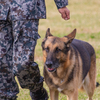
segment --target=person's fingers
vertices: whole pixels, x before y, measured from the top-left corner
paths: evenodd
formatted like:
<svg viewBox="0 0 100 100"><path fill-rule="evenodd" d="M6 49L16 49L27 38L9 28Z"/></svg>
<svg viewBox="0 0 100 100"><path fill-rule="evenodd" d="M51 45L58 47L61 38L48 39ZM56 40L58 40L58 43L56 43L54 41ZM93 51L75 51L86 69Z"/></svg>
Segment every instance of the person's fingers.
<svg viewBox="0 0 100 100"><path fill-rule="evenodd" d="M62 18L67 20L67 16L65 12L61 13Z"/></svg>
<svg viewBox="0 0 100 100"><path fill-rule="evenodd" d="M70 19L70 11L67 11L66 13L67 19Z"/></svg>
<svg viewBox="0 0 100 100"><path fill-rule="evenodd" d="M70 19L70 12L68 8L66 7L62 7L64 8L60 8L59 11L60 12L63 19L66 20Z"/></svg>

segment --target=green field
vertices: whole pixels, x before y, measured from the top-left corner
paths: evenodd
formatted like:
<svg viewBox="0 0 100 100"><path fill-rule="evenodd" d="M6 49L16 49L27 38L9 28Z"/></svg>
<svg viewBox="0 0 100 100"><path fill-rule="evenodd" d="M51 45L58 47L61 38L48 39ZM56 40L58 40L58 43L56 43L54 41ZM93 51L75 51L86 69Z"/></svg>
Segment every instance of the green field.
<svg viewBox="0 0 100 100"><path fill-rule="evenodd" d="M76 38L82 40L89 42L94 48L96 53L97 65L97 80L100 84L100 0L69 0L69 2L68 9L69 7L71 17L70 20L66 21L62 19L55 5L53 0L46 0L47 14L47 19L41 19L40 22L39 29L39 33L41 37L42 38L38 40L36 48L35 56L35 60L39 65L39 66L41 73L42 77L43 75L43 64L41 43L45 35L47 28L49 28L51 29L51 33L56 36L61 37L62 37L68 34L75 28L77 29L77 31ZM21 89L21 88L19 85L20 93L18 95L18 100L31 100L30 96L29 95L29 91L25 89ZM97 88L96 89L93 97L94 99L92 100L100 100L100 87L99 87ZM86 93L82 92L80 92L79 95L79 100L86 100L87 98L87 97ZM66 96L60 94L59 100L66 100ZM47 86L44 82L44 86L47 90L49 95L49 91ZM50 100L50 98L48 99Z"/></svg>

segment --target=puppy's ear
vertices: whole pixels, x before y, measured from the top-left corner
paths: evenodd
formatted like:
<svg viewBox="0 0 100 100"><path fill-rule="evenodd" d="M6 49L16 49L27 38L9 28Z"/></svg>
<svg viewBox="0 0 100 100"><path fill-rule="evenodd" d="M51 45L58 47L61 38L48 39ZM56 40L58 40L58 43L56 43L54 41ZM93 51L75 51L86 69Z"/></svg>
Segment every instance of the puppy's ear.
<svg viewBox="0 0 100 100"><path fill-rule="evenodd" d="M53 36L50 32L50 28L48 28L46 32L45 38L47 38L49 36Z"/></svg>
<svg viewBox="0 0 100 100"><path fill-rule="evenodd" d="M65 36L62 38L65 43L67 46L68 48L70 44L75 37L76 35L76 29L74 29L71 33L66 36Z"/></svg>

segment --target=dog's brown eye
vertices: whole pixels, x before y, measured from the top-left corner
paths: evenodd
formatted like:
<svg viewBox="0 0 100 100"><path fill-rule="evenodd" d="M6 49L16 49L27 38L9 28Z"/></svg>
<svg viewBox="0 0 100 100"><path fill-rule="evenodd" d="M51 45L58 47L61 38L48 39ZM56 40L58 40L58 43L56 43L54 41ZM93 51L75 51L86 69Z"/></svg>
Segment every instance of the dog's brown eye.
<svg viewBox="0 0 100 100"><path fill-rule="evenodd" d="M58 53L60 51L62 51L57 47L56 46L55 52Z"/></svg>
<svg viewBox="0 0 100 100"><path fill-rule="evenodd" d="M48 52L49 52L49 47L45 48L45 51Z"/></svg>

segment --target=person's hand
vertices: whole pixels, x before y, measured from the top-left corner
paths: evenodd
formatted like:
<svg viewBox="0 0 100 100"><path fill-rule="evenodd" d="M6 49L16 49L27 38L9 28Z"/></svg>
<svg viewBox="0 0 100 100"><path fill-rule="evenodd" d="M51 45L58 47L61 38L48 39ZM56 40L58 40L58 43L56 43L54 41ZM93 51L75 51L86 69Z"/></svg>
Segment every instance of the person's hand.
<svg viewBox="0 0 100 100"><path fill-rule="evenodd" d="M63 19L66 20L70 19L70 12L68 8L66 7L64 7L57 10L60 12Z"/></svg>

